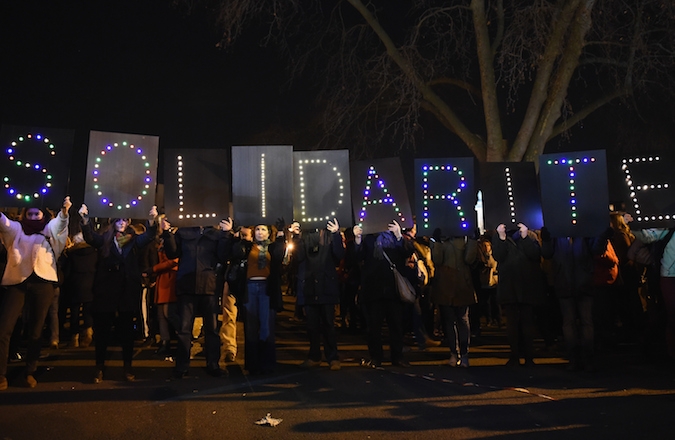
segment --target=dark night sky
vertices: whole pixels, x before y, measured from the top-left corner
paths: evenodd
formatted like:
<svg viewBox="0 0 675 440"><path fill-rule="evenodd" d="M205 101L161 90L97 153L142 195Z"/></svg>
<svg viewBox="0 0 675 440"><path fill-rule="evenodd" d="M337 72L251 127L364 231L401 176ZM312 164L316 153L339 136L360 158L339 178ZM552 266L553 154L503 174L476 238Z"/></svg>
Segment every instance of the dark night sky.
<svg viewBox="0 0 675 440"><path fill-rule="evenodd" d="M284 77L273 52L259 47L254 43L238 45L231 53L216 49L217 33L206 20L187 16L172 8L170 1L154 0L79 1L23 0L6 0L0 3L0 83L2 90L0 105L0 124L76 129L73 169L84 166L89 130L144 134L160 136L160 150L171 148L218 148L247 143L247 139L275 123L284 125L289 115L304 111L302 101L283 97L280 92ZM77 187L78 176L72 173L70 182Z"/></svg>
<svg viewBox="0 0 675 440"><path fill-rule="evenodd" d="M283 78L275 71L274 55L252 45L240 46L232 54L216 50L217 34L207 23L172 10L168 2L158 0L101 2L12 0L3 2L0 8L0 57L3 67L0 73L3 95L0 105L0 120L4 123L118 131L160 135L164 147L175 148L189 143L201 147L214 147L243 140L246 135L265 126L284 106L276 97Z"/></svg>

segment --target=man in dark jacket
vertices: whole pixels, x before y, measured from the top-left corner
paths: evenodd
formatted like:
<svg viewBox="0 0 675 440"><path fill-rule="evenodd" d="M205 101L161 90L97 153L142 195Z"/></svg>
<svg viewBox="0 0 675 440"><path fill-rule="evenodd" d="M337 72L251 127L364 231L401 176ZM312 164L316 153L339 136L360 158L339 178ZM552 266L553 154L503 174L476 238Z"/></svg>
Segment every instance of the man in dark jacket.
<svg viewBox="0 0 675 440"><path fill-rule="evenodd" d="M304 305L307 322L307 329L310 345L308 358L300 365L306 368L319 366L321 362L320 339L323 334L326 361L330 364L330 369L335 371L340 369L340 363L338 355L336 333L334 324L335 314L335 305L339 303L340 297L340 289L338 275L336 268L344 255L344 249L337 219L327 223L327 230L303 233L302 237L294 240L294 257L303 270L298 272L304 275L296 281L303 286L297 289L303 296L298 295L298 301Z"/></svg>
<svg viewBox="0 0 675 440"><path fill-rule="evenodd" d="M163 235L165 253L169 259L179 258L179 263L176 281L176 293L178 301L178 310L181 326L178 330L178 342L176 364L173 374L174 378L183 378L189 369L192 332L195 316L202 315L204 324L207 373L215 377L220 377L227 373L219 367L220 349L220 342L217 326L217 316L219 312L219 296L216 292L216 281L217 271L226 264L226 247L232 225L231 219L221 221L220 229L209 227L191 227L178 229L175 234L171 232L167 221Z"/></svg>

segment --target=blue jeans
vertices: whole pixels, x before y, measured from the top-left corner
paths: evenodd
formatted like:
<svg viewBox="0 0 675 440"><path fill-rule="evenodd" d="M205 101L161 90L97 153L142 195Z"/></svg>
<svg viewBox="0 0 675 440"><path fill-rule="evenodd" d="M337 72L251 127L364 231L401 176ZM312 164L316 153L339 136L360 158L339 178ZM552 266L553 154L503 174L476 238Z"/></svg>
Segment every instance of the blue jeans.
<svg viewBox="0 0 675 440"><path fill-rule="evenodd" d="M439 305L439 309L441 313L442 322L445 335L448 340L451 353L457 355L463 356L468 353L470 338L469 306L461 306Z"/></svg>
<svg viewBox="0 0 675 440"><path fill-rule="evenodd" d="M219 311L218 296L214 295L178 295L178 314L180 321L180 327L178 330L178 343L175 370L180 373L186 373L190 364L190 351L192 339L192 332L195 316L200 314L203 318L203 327L205 339L205 345L204 349L206 357L207 368L212 369L219 368L220 348L220 340L217 327L217 315Z"/></svg>
<svg viewBox="0 0 675 440"><path fill-rule="evenodd" d="M270 372L274 369L276 362L274 329L276 314L270 307L269 297L267 293L267 280L249 280L247 284L248 301L244 304L245 314L245 367L249 372L256 373Z"/></svg>

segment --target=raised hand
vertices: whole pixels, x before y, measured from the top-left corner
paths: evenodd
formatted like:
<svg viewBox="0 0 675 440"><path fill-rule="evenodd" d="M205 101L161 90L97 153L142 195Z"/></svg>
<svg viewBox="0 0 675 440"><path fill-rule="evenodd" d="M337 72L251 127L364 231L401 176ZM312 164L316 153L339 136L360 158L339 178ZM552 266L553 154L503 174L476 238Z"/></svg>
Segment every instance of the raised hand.
<svg viewBox="0 0 675 440"><path fill-rule="evenodd" d="M353 232L355 239L355 243L358 245L360 245L362 240L363 229L359 226L357 225L353 227Z"/></svg>
<svg viewBox="0 0 675 440"><path fill-rule="evenodd" d="M398 241L402 238L401 228L399 224L396 220L392 220L392 221L393 222L388 225L388 231L392 232Z"/></svg>
<svg viewBox="0 0 675 440"><path fill-rule="evenodd" d="M498 232L499 239L503 241L506 240L506 228L505 224L500 224L496 229L497 234Z"/></svg>
<svg viewBox="0 0 675 440"><path fill-rule="evenodd" d="M335 218L331 221L329 220L327 224L327 228L329 232L334 233L338 232L340 228L339 225L339 224L336 218Z"/></svg>
<svg viewBox="0 0 675 440"><path fill-rule="evenodd" d="M517 227L518 226L521 238L526 238L528 234L528 227L522 223L518 223Z"/></svg>
<svg viewBox="0 0 675 440"><path fill-rule="evenodd" d="M219 226L221 230L227 232L232 230L233 228L233 221L231 217L227 217L229 218L223 219L220 221Z"/></svg>

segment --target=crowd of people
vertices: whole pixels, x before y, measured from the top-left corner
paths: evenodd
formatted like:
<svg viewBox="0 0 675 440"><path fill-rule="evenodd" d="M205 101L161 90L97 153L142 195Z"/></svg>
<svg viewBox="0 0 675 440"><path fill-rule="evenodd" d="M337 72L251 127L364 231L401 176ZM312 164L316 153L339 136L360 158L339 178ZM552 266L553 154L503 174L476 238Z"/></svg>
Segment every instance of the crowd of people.
<svg viewBox="0 0 675 440"><path fill-rule="evenodd" d="M238 358L237 321L244 323L244 369L253 375L273 373L276 366L275 323L283 307L282 288L296 297L294 318L306 323L308 354L300 368L319 368L324 361L331 371L341 370L338 326L364 334L368 349L367 365L380 369L386 361L399 368L409 367L405 352L445 344L450 368L469 368L471 341L487 326L505 326L510 350L507 367L536 365L535 339L540 336L548 348L559 342L569 360L568 369L594 371L597 367L597 353L625 340L639 343L646 355L664 346L666 354L675 360L675 243L672 229L630 230L630 214L610 213L607 230L595 237L553 237L545 227L535 232L522 223L510 227L504 224L477 236L450 236L438 229L430 236L418 236L415 227L405 230L394 220L377 234L364 234L360 226L341 228L337 219L329 220L324 229L304 231L298 222L241 226L228 217L215 226L175 228L154 206L145 224L133 224L129 218L110 219L108 225L95 225L83 204L75 222L71 222L69 197L55 216L43 208L26 208L14 221L0 212L2 290L0 294L0 390L6 389L8 360L26 358L22 385L36 387L35 371L46 333L50 347L58 349L61 338L72 348L95 345L92 380L97 383L109 378L105 366L111 344L122 346L123 380L135 381L132 365L135 342L157 343L156 355L174 357L173 379L187 376L197 343L202 340L207 373L215 377L227 375L226 365ZM401 299L396 273L407 278L416 292L412 301ZM27 352L19 353L24 340ZM384 342L391 352L385 357ZM415 345L405 344L407 335Z"/></svg>

